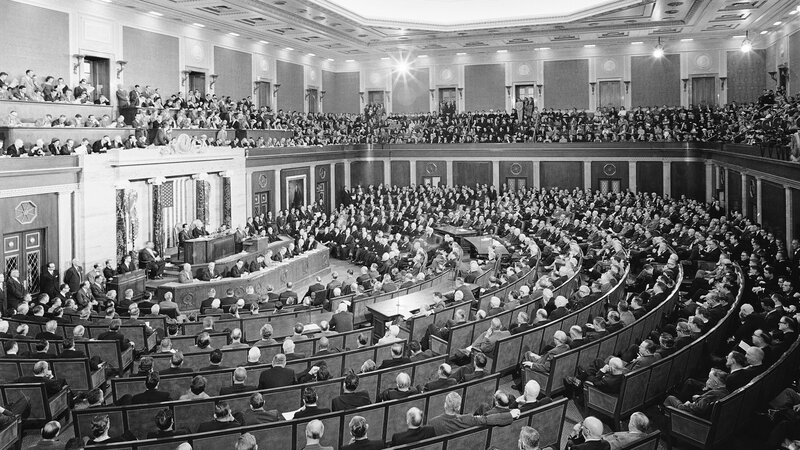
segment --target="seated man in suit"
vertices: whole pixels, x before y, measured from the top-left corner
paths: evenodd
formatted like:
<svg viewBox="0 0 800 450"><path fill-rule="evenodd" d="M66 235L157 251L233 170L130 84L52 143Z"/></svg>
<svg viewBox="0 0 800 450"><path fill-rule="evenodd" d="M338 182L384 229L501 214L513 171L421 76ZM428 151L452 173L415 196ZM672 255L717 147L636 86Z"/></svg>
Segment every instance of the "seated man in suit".
<svg viewBox="0 0 800 450"><path fill-rule="evenodd" d="M240 258L230 270L228 276L232 278L239 278L248 275L248 271L244 264L244 260L243 262Z"/></svg>
<svg viewBox="0 0 800 450"><path fill-rule="evenodd" d="M121 275L123 274L132 272L138 268L133 264L131 255L126 254L117 269L117 273Z"/></svg>
<svg viewBox="0 0 800 450"><path fill-rule="evenodd" d="M550 369L550 364L554 356L565 352L569 350L568 339L567 334L560 330L557 330L553 336L553 340L554 346L544 355L538 355L531 352L527 352L524 357L524 361L520 364L525 368L545 373L549 373Z"/></svg>
<svg viewBox="0 0 800 450"><path fill-rule="evenodd" d="M160 403L172 400L170 392L163 392L158 390L160 382L160 377L159 373L154 371L149 373L145 381L145 386L146 390L144 392L134 395L131 400L131 404L137 404Z"/></svg>
<svg viewBox="0 0 800 450"><path fill-rule="evenodd" d="M371 401L369 395L366 391L357 391L359 383L359 377L355 373L350 372L345 377L343 384L344 393L331 401L331 409L334 411L340 411L353 409L371 404Z"/></svg>
<svg viewBox="0 0 800 450"><path fill-rule="evenodd" d="M181 367L184 361L184 357L182 351L173 351L170 362L170 368L160 371L161 375L173 374L192 373L193 371L190 367Z"/></svg>
<svg viewBox="0 0 800 450"><path fill-rule="evenodd" d="M538 382L534 380L531 380L526 383L523 395L516 398L517 399L512 399L511 408L518 408L522 412L524 412L552 402L550 398L546 396L540 399L539 397L540 393L540 386Z"/></svg>
<svg viewBox="0 0 800 450"><path fill-rule="evenodd" d="M295 384L296 380L296 376L294 371L285 367L286 363L286 355L279 353L274 356L272 362L272 368L263 371L260 375L258 389L266 389L284 386L289 386Z"/></svg>
<svg viewBox="0 0 800 450"><path fill-rule="evenodd" d="M191 283L195 280L191 268L191 264L185 263L182 268L178 275L178 279L179 283L186 284Z"/></svg>
<svg viewBox="0 0 800 450"><path fill-rule="evenodd" d="M301 418L310 417L330 412L331 410L328 408L319 407L317 404L318 400L318 396L315 389L312 387L308 387L303 390L302 398L303 400L303 407L293 415L295 419Z"/></svg>
<svg viewBox="0 0 800 450"><path fill-rule="evenodd" d="M121 327L122 323L121 319L112 319L109 325L108 331L102 333L96 338L99 340L110 340L117 341L120 352L124 352L128 347L134 347L135 344L128 339L119 331Z"/></svg>
<svg viewBox="0 0 800 450"><path fill-rule="evenodd" d="M350 421L348 427L352 438L350 443L342 446L340 450L380 450L384 448L385 444L381 439L375 440L369 440L367 434L369 426L366 419L361 416L353 416Z"/></svg>
<svg viewBox="0 0 800 450"><path fill-rule="evenodd" d="M139 267L147 270L149 278L154 279L159 279L163 277L163 273L166 263L156 250L152 241L147 241L144 248L139 253Z"/></svg>
<svg viewBox="0 0 800 450"><path fill-rule="evenodd" d="M172 412L168 407L160 410L156 413L155 420L157 431L150 431L146 434L148 439L165 438L183 434L188 434L188 430L184 429L174 430L174 417Z"/></svg>
<svg viewBox="0 0 800 450"><path fill-rule="evenodd" d="M480 334L473 344L464 349L457 349L452 360L455 364L462 365L466 364L472 351L477 351L483 353L489 358L493 358L495 354L495 349L497 340L511 335L509 331L503 330L503 326L500 319L494 318L491 322L490 328L485 332Z"/></svg>
<svg viewBox="0 0 800 450"><path fill-rule="evenodd" d="M66 385L66 380L59 378L55 378L51 370L47 361L40 361L35 362L32 375L23 376L14 381L17 383L43 383L45 387L48 396L51 397L59 393Z"/></svg>
<svg viewBox="0 0 800 450"><path fill-rule="evenodd" d="M270 410L265 410L265 402L261 393L256 392L251 395L249 399L249 405L250 409L244 413L244 425L250 425L275 422L283 420L283 417L280 412L274 409Z"/></svg>
<svg viewBox="0 0 800 450"><path fill-rule="evenodd" d="M431 426L422 426L423 420L423 413L419 408L413 407L407 411L406 416L407 431L395 433L391 439L391 447L412 443L431 438L436 436L435 429Z"/></svg>
<svg viewBox="0 0 800 450"><path fill-rule="evenodd" d="M201 268L198 272L198 279L202 281L208 281L217 280L222 278L222 274L216 270L216 262L209 262L206 268Z"/></svg>
<svg viewBox="0 0 800 450"><path fill-rule="evenodd" d="M634 412L629 419L627 432L621 431L604 435L603 439L607 441L610 445L610 450L620 450L627 447L631 444L645 437L649 432L650 422L647 416L641 412Z"/></svg>
<svg viewBox="0 0 800 450"><path fill-rule="evenodd" d="M289 297L295 300L291 303L296 303L298 296L295 292L292 291L293 285L291 282L287 282L285 290L279 294L278 299L279 303L284 307L288 302Z"/></svg>
<svg viewBox="0 0 800 450"><path fill-rule="evenodd" d="M664 406L671 406L688 412L699 417L707 419L715 402L723 398L729 393L726 387L726 382L728 374L720 369L712 368L709 373L709 376L703 392L699 395L695 396L690 400L683 402L675 396L668 396L664 402Z"/></svg>
<svg viewBox="0 0 800 450"><path fill-rule="evenodd" d="M222 430L239 427L243 425L243 419L241 413L233 414L227 401L218 401L215 405L214 416L214 420L202 423L198 426L197 433Z"/></svg>
<svg viewBox="0 0 800 450"><path fill-rule="evenodd" d="M324 433L324 425L322 421L318 420L312 420L307 424L305 429L306 443L304 450L333 450L333 447L327 446L322 446L320 443Z"/></svg>
<svg viewBox="0 0 800 450"><path fill-rule="evenodd" d="M461 409L462 399L460 395L456 392L451 392L445 397L444 406L444 413L429 420L428 425L433 427L437 437L449 434L475 426L485 425L496 426L504 426L509 424L515 419L519 417L520 411L515 409L484 416L476 416L468 414L459 414Z"/></svg>
<svg viewBox="0 0 800 450"><path fill-rule="evenodd" d="M419 393L419 390L411 386L411 378L407 373L401 372L396 377L396 387L392 388L386 389L379 394L378 401L387 401L405 398Z"/></svg>
<svg viewBox="0 0 800 450"><path fill-rule="evenodd" d="M383 369L397 366L409 363L412 361L403 355L404 347L402 343L398 343L391 346L392 359L383 360L379 368L379 369Z"/></svg>
<svg viewBox="0 0 800 450"><path fill-rule="evenodd" d="M61 358L84 358L87 356L83 352L75 349L75 341L71 337L64 339L63 344L63 348L59 356Z"/></svg>
<svg viewBox="0 0 800 450"><path fill-rule="evenodd" d="M442 363L437 370L438 379L427 383L422 387L421 391L426 392L449 387L454 385L458 382L451 377L452 370L450 364Z"/></svg>
<svg viewBox="0 0 800 450"><path fill-rule="evenodd" d="M609 450L610 446L609 442L603 439L603 425L601 421L595 417L589 416L582 421L576 424L568 440L567 448L574 450Z"/></svg>
<svg viewBox="0 0 800 450"><path fill-rule="evenodd" d="M243 367L237 367L234 371L232 385L230 386L225 386L220 388L220 395L225 395L235 393L247 392L255 389L255 386L250 386L246 384L247 378L247 370Z"/></svg>

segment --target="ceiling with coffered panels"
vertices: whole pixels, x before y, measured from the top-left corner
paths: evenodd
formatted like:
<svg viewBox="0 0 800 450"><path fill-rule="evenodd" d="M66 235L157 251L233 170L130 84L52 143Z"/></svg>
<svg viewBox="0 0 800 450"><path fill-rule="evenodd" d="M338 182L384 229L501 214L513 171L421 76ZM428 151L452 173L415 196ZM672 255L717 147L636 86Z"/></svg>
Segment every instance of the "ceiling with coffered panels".
<svg viewBox="0 0 800 450"><path fill-rule="evenodd" d="M667 46L670 41L697 39L742 39L747 31L757 47L773 33L800 17L797 10L800 0L574 0L403 0L392 1L384 0L125 0L113 0L121 5L147 13L156 12L163 18L193 24L224 33L234 33L241 38L334 60L369 60L399 53L415 55L441 55L490 53L500 50L516 51L627 44L636 42L653 43L660 37Z"/></svg>

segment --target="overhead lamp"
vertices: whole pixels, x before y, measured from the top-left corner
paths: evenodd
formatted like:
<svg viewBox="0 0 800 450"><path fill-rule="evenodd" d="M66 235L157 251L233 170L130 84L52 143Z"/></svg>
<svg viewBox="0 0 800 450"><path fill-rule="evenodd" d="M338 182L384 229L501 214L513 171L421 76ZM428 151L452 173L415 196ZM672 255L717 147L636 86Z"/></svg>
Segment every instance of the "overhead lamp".
<svg viewBox="0 0 800 450"><path fill-rule="evenodd" d="M150 11L149 13L154 16L159 17L163 16L163 14L159 12L155 11Z"/></svg>
<svg viewBox="0 0 800 450"><path fill-rule="evenodd" d="M422 55L418 55L418 58L426 58L429 56L424 54Z"/></svg>
<svg viewBox="0 0 800 450"><path fill-rule="evenodd" d="M744 53L749 53L752 49L752 43L749 39L749 32L746 32L745 38L742 42L740 48L740 50Z"/></svg>
<svg viewBox="0 0 800 450"><path fill-rule="evenodd" d="M501 49L496 51L498 52L496 53L506 53L509 51L505 49Z"/></svg>
<svg viewBox="0 0 800 450"><path fill-rule="evenodd" d="M641 45L645 42L641 41L635 41L630 43L632 44L630 45Z"/></svg>
<svg viewBox="0 0 800 450"><path fill-rule="evenodd" d="M768 33L770 31L766 30L764 30L759 33L762 35L764 35Z"/></svg>
<svg viewBox="0 0 800 450"><path fill-rule="evenodd" d="M774 26L778 26L782 24L782 21L777 21L773 23Z"/></svg>
<svg viewBox="0 0 800 450"><path fill-rule="evenodd" d="M653 51L653 56L656 58L660 58L664 56L664 48L661 42L661 38L659 36L658 40L658 44L655 47Z"/></svg>
<svg viewBox="0 0 800 450"><path fill-rule="evenodd" d="M311 57L315 57L317 55L313 53L307 53L307 56Z"/></svg>
<svg viewBox="0 0 800 450"><path fill-rule="evenodd" d="M681 42L690 42L694 40L693 38L685 38L681 39Z"/></svg>
<svg viewBox="0 0 800 450"><path fill-rule="evenodd" d="M327 61L332 62L333 62L336 60L332 58L328 58Z"/></svg>
<svg viewBox="0 0 800 450"><path fill-rule="evenodd" d="M270 43L269 42L264 40L261 40L258 42L265 45Z"/></svg>
<svg viewBox="0 0 800 450"><path fill-rule="evenodd" d="M457 52L456 55L459 56L464 56L468 53L464 52Z"/></svg>
<svg viewBox="0 0 800 450"><path fill-rule="evenodd" d="M356 61L353 59L346 59L345 62L349 62L348 63Z"/></svg>
<svg viewBox="0 0 800 450"><path fill-rule="evenodd" d="M294 49L290 47L286 47L285 50L289 51L293 51Z"/></svg>
<svg viewBox="0 0 800 450"><path fill-rule="evenodd" d="M200 28L204 28L205 26L204 24L198 23L193 23L193 26Z"/></svg>
<svg viewBox="0 0 800 450"><path fill-rule="evenodd" d="M597 45L593 44L586 44L585 43L584 48L593 48Z"/></svg>
<svg viewBox="0 0 800 450"><path fill-rule="evenodd" d="M228 34L231 36L235 37L239 37L241 35L235 32L229 32Z"/></svg>

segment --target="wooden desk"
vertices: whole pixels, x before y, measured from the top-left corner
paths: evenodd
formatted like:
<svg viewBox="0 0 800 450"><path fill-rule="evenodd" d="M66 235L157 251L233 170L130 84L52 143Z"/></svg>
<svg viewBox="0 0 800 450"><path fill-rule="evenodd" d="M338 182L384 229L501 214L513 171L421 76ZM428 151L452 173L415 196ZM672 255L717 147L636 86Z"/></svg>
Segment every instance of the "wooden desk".
<svg viewBox="0 0 800 450"><path fill-rule="evenodd" d="M218 260L235 254L235 247L234 234L225 234L227 235L210 236L184 241L184 255L185 262L192 264L200 264Z"/></svg>
<svg viewBox="0 0 800 450"><path fill-rule="evenodd" d="M287 247L289 243L293 242L290 237L282 236L282 240L276 242L268 243L266 247L263 251L252 251L237 253L215 261L217 271L224 276L227 276L228 272L236 263L240 259L245 263L245 267L249 267L250 262L255 261L259 254L265 254L267 250L272 250L274 254L277 254L280 248ZM199 270L200 269L206 267L208 263L204 263L200 264L192 264L192 270L196 276ZM267 243L265 239L263 243Z"/></svg>
<svg viewBox="0 0 800 450"><path fill-rule="evenodd" d="M472 237L468 237L464 238L464 241L470 244L474 249L478 256L483 256L488 255L488 251L496 239L491 236L476 236ZM498 240L495 249L495 253L498 257L509 253L504 245Z"/></svg>
<svg viewBox="0 0 800 450"><path fill-rule="evenodd" d="M474 230L466 228L457 227L447 224L441 224L433 227L434 231L436 231L442 234L447 234L459 239L468 237L472 236L476 236L477 232Z"/></svg>
<svg viewBox="0 0 800 450"><path fill-rule="evenodd" d="M171 292L176 303L180 306L181 310L194 310L199 309L200 303L208 297L208 290L214 288L219 296L223 296L227 289L233 289L237 298L243 297L247 286L252 285L259 296L263 298L267 296L267 286L272 285L276 293L282 292L287 282L296 282L311 276L325 269L329 269L329 250L326 246L322 248L311 251L262 271L252 273L240 278L224 278L208 282L196 281L189 283L170 282L157 287L156 298L161 300L166 292Z"/></svg>
<svg viewBox="0 0 800 450"><path fill-rule="evenodd" d="M274 248L275 244L279 244L283 240L288 240L292 239L286 236L282 237L278 236L279 241L270 242L269 237L253 237L243 240L243 249L249 253L251 252L262 253L269 249Z"/></svg>
<svg viewBox="0 0 800 450"><path fill-rule="evenodd" d="M143 269L138 269L131 272L115 276L106 283L107 290L115 290L117 294L117 302L123 300L124 296L124 291L128 289L132 289L134 294L133 299L136 301L141 300L145 291L146 277L146 271Z"/></svg>

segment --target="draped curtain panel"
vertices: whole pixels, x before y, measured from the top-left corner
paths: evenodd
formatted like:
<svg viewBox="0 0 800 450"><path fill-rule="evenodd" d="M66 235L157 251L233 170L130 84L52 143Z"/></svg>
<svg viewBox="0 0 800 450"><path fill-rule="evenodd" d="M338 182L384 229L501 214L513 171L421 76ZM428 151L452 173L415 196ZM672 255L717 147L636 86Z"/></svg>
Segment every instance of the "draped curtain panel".
<svg viewBox="0 0 800 450"><path fill-rule="evenodd" d="M789 48L788 52L789 56L788 59L790 67L788 73L789 88L792 94L798 91L798 87L800 87L800 33L796 32L787 38L789 42L788 46ZM775 88L770 78L769 88ZM771 68L769 70L775 70L777 69Z"/></svg>
<svg viewBox="0 0 800 450"><path fill-rule="evenodd" d="M728 102L736 102L740 103L755 102L758 98L763 88L766 84L766 50L753 50L746 53L739 51L731 51L727 52L727 78L726 85Z"/></svg>
<svg viewBox="0 0 800 450"><path fill-rule="evenodd" d="M631 102L633 107L672 106L679 106L682 86L680 71L680 55L665 55L661 58L656 58L652 56L632 56L631 61Z"/></svg>
<svg viewBox="0 0 800 450"><path fill-rule="evenodd" d="M162 97L166 97L180 90L179 57L179 38L129 27L123 27L123 52L127 61L124 74L128 89L136 84L158 87ZM115 86L111 86L110 92L116 92Z"/></svg>
<svg viewBox="0 0 800 450"><path fill-rule="evenodd" d="M464 67L465 86L464 95L465 109L469 111L492 110L504 110L505 106L505 67L501 64L486 64L482 65L468 65Z"/></svg>
<svg viewBox="0 0 800 450"><path fill-rule="evenodd" d="M196 219L201 220L204 224L208 222L208 215L209 201L210 187L209 183L203 180L196 180L196 197L197 201L196 206Z"/></svg>
<svg viewBox="0 0 800 450"><path fill-rule="evenodd" d="M429 82L430 74L428 68L412 70L407 74L399 74L395 72L392 73L393 82L392 85L392 103L393 111L399 113L420 113L429 112L430 106L430 101Z"/></svg>
<svg viewBox="0 0 800 450"><path fill-rule="evenodd" d="M565 109L577 108L586 110L589 106L589 69L588 60L584 59L576 60L550 61L544 61L544 86L543 91L544 99L544 107L548 108Z"/></svg>
<svg viewBox="0 0 800 450"><path fill-rule="evenodd" d="M276 83L280 85L277 96L277 109L282 109L285 111L304 111L305 96L304 87L304 70L302 65L277 60L277 79Z"/></svg>
<svg viewBox="0 0 800 450"><path fill-rule="evenodd" d="M37 81L42 82L47 75L67 77L71 72L69 40L69 17L67 13L34 6L11 0L0 0L0 30L5 30L3 48L0 52L0 70L8 73L11 79L24 76L25 70L32 69L38 76Z"/></svg>
<svg viewBox="0 0 800 450"><path fill-rule="evenodd" d="M232 214L232 208L231 177L222 177L223 186L222 184L223 196L223 223L229 227L233 226L231 225Z"/></svg>
<svg viewBox="0 0 800 450"><path fill-rule="evenodd" d="M214 69L218 77L213 91L220 97L230 96L235 102L252 95L252 54L215 46L214 49Z"/></svg>
<svg viewBox="0 0 800 450"><path fill-rule="evenodd" d="M162 237L163 233L163 213L161 193L162 185L153 185L153 224L152 231L153 235L152 240L156 250L163 253L163 241Z"/></svg>
<svg viewBox="0 0 800 450"><path fill-rule="evenodd" d="M116 260L121 261L126 251L127 246L126 217L125 190L121 189L117 189L116 194Z"/></svg>

